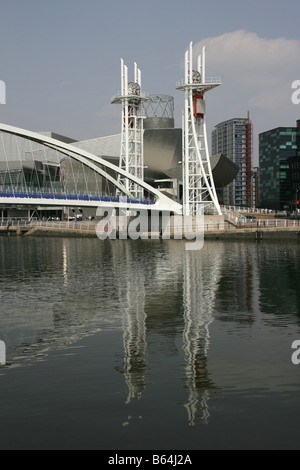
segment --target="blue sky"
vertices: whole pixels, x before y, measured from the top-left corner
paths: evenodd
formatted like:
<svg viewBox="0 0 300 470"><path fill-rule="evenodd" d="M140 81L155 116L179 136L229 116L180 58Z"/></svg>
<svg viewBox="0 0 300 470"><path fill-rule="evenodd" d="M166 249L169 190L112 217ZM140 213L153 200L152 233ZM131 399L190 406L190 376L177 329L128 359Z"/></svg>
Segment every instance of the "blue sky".
<svg viewBox="0 0 300 470"><path fill-rule="evenodd" d="M111 1L93 0L0 0L0 79L6 82L6 105L0 105L0 121L35 131L52 131L80 140L118 133L121 127L119 106L110 104L111 97L120 90L120 57L129 68L129 74L133 74L133 62L136 61L142 73L142 88L144 92L174 95L176 126L181 127L181 112L183 105L183 92L176 90L176 82L184 76L183 64L185 51L192 40L196 53L204 43L207 49L207 76L221 76L222 86L206 94L208 138L215 124L227 119L246 116L248 109L253 120L255 141L258 133L279 126L294 126L296 119L300 117L300 105L294 105L291 100L293 80L300 80L300 0L259 0L246 1L226 0L193 0Z"/></svg>

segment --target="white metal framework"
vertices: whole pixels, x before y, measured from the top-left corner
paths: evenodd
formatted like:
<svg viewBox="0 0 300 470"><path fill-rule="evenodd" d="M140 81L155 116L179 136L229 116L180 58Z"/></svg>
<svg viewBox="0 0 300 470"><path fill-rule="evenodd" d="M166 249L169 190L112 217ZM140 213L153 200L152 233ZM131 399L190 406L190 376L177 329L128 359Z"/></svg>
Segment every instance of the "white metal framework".
<svg viewBox="0 0 300 470"><path fill-rule="evenodd" d="M193 45L191 41L189 49L185 52L185 78L183 83L178 84L177 89L185 90L185 106L183 120L183 213L186 215L195 215L203 213L203 210L216 212L221 216L221 212L216 192L211 169L207 139L205 116L206 111L204 93L220 85L221 81L220 78L206 78L205 73L205 47L202 51L202 55L198 55L197 69L193 71Z"/></svg>
<svg viewBox="0 0 300 470"><path fill-rule="evenodd" d="M157 117L161 118L174 119L174 97L172 96L160 94L148 94L148 101L144 105L144 109L146 118L152 118Z"/></svg>
<svg viewBox="0 0 300 470"><path fill-rule="evenodd" d="M112 99L112 103L121 103L122 107L122 121L121 144L120 158L119 167L129 173L142 180L144 179L143 139L143 102L147 100L146 95L141 92L141 71L137 68L137 64L134 62L134 82L128 82L128 68L124 64L123 58L121 60L121 95L117 96ZM143 199L143 192L142 188L132 181L125 179L120 176L120 181L126 188L129 192L131 196L139 200Z"/></svg>

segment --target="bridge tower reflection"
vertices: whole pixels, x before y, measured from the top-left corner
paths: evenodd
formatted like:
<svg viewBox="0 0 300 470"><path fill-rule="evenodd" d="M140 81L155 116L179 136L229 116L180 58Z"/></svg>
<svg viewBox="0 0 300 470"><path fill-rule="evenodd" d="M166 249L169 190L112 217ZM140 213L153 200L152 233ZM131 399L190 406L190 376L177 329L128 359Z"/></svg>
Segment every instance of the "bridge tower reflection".
<svg viewBox="0 0 300 470"><path fill-rule="evenodd" d="M183 270L184 329L183 334L183 348L185 356L186 365L185 369L186 377L186 386L189 391L189 395L185 407L187 411L189 423L192 427L195 423L196 415L199 409L201 410L203 423L207 424L210 415L208 403L211 390L216 388L212 380L208 371L207 357L210 344L210 333L209 328L213 321L213 315L215 296L221 274L222 260L222 245L216 245L216 251L214 258L207 256L205 248L198 252L186 252L184 257Z"/></svg>
<svg viewBox="0 0 300 470"><path fill-rule="evenodd" d="M127 405L134 398L141 398L143 392L145 388L145 383L146 361L145 357L147 348L146 335L145 290L145 272L144 267L136 259L129 243L116 244L114 248L114 256L116 256L116 265L120 271L119 280L117 290L122 310L123 345L124 351L123 372L126 384L128 388Z"/></svg>

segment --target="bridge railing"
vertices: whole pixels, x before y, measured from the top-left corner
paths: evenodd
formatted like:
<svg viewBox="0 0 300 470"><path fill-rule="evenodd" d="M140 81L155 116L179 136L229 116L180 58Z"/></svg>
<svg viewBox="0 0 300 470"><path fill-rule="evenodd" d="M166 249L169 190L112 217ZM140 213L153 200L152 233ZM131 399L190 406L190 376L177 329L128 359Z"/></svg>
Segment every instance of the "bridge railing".
<svg viewBox="0 0 300 470"><path fill-rule="evenodd" d="M65 230L66 231L70 230L96 232L98 220L86 221L75 220L73 221L58 221L48 220L44 221L35 219L30 220L22 219L9 219L0 219L0 226L2 230L8 227L14 228L21 227L29 229L35 227L45 229ZM250 221L243 221L234 226L229 224L225 221L220 223L204 223L204 233L209 232L230 232L237 231L241 229L248 229L259 230L277 228L295 229L300 230L300 220L278 219L255 219ZM157 232L161 232L161 226L149 225L149 231ZM175 224L171 223L172 230L180 230L180 227ZM195 227L185 225L185 229L192 232Z"/></svg>
<svg viewBox="0 0 300 470"><path fill-rule="evenodd" d="M284 211L281 211L263 208L247 207L238 206L232 205L229 205L225 206L221 206L221 210L223 214L236 213L241 213L241 214L245 213L252 214L269 215L286 216L288 212Z"/></svg>
<svg viewBox="0 0 300 470"><path fill-rule="evenodd" d="M237 221L236 226L237 230L239 228L285 228L300 227L300 220L298 219L249 219L251 220L246 219L242 219L242 221Z"/></svg>
<svg viewBox="0 0 300 470"><path fill-rule="evenodd" d="M23 218L9 217L10 218L4 217L6 218L0 218L0 227L6 227L9 225L15 227L24 227L29 226L38 221L38 219L36 218L30 218L32 219L27 218Z"/></svg>
<svg viewBox="0 0 300 470"><path fill-rule="evenodd" d="M26 190L23 188L16 188L13 190L5 189L0 186L0 197L10 198L33 199L51 199L60 201L65 200L77 201L106 202L112 202L119 203L120 198L113 195L106 194L88 193L83 193L72 191L63 191L40 189L34 189ZM129 203L141 204L144 205L151 204L155 204L155 201L151 199L145 199L141 200L131 199L127 197L126 201Z"/></svg>
<svg viewBox="0 0 300 470"><path fill-rule="evenodd" d="M300 220L278 219L256 219L248 221L244 220L236 225L235 229L225 221L220 223L204 223L204 231L228 231L237 230L243 228L261 229L266 228L300 228ZM68 229L91 230L97 226L98 221L68 221L64 222L48 221L33 221L27 225L38 227L49 227L61 229ZM154 231L158 231L162 227L150 226ZM193 227L185 226L187 230L192 230ZM171 224L173 228L178 228L172 224Z"/></svg>

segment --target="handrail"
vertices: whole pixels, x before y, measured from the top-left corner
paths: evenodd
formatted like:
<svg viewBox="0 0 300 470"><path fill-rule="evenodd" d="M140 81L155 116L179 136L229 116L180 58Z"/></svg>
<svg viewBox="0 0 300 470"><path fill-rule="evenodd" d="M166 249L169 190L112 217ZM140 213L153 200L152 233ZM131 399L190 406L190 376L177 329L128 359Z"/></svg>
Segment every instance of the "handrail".
<svg viewBox="0 0 300 470"><path fill-rule="evenodd" d="M0 191L0 197L16 198L35 199L47 199L70 200L89 201L118 202L120 201L119 197L106 195L86 194L75 193L65 192L48 192L37 190L33 192L27 191ZM136 204L155 204L155 201L146 199L141 200L131 199L127 197L125 202Z"/></svg>
<svg viewBox="0 0 300 470"><path fill-rule="evenodd" d="M73 221L39 220L35 218L31 220L23 218L16 219L10 218L0 218L0 227L6 227L10 224L10 227L16 227L33 228L37 227L67 230L67 229L88 231L95 230L98 223L98 220L90 221L81 221L75 220ZM219 232L223 231L232 233L241 229L256 229L289 228L300 228L300 220L276 219L255 219L251 222L247 222L234 224L231 225L226 221L219 223L218 222L212 223L204 223L204 232ZM160 230L159 227L151 226L151 230L155 232ZM192 227L185 227L192 230Z"/></svg>

